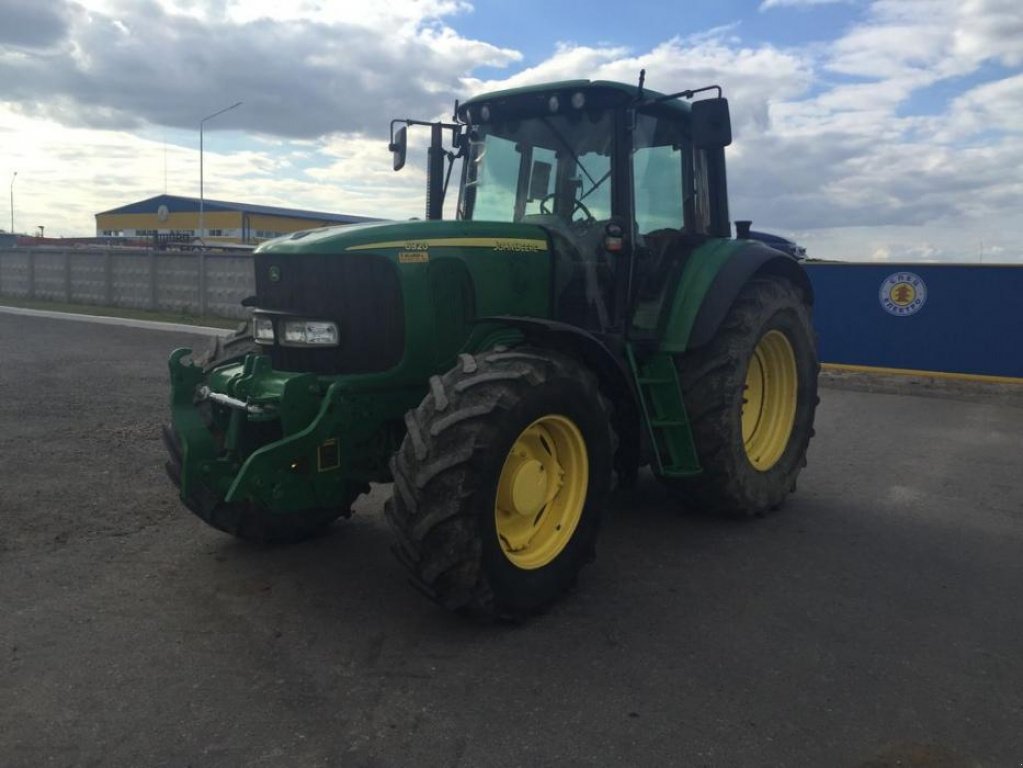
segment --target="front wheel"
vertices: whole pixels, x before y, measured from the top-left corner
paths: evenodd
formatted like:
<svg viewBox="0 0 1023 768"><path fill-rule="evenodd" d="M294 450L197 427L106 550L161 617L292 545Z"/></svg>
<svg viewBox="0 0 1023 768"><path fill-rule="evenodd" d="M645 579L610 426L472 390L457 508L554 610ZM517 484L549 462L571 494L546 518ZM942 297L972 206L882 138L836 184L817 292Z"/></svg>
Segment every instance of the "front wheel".
<svg viewBox="0 0 1023 768"><path fill-rule="evenodd" d="M796 479L805 463L808 444L813 432L819 367L810 308L802 292L788 280L770 277L754 279L744 288L727 315L717 335L709 343L678 358L679 377L703 474L694 478L668 481L693 507L731 515L762 514L781 505L787 495L795 489Z"/></svg>
<svg viewBox="0 0 1023 768"><path fill-rule="evenodd" d="M609 405L599 391L594 374L569 357L543 349L521 348L460 357L459 365L441 377L432 377L430 394L406 417L407 435L391 463L395 491L385 510L399 541L396 550L416 584L446 608L483 617L522 618L551 604L574 582L580 569L592 558L612 466L614 443Z"/></svg>

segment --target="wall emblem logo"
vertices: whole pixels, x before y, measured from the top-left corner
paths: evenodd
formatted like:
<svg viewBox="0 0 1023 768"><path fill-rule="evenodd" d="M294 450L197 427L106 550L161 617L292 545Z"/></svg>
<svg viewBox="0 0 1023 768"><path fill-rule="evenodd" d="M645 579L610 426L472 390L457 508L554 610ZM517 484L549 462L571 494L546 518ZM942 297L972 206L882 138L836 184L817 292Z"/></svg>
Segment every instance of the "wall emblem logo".
<svg viewBox="0 0 1023 768"><path fill-rule="evenodd" d="M927 299L927 290L925 282L917 274L910 272L897 272L888 276L881 285L879 292L879 300L883 308L889 313L896 316L908 316L916 313L922 308Z"/></svg>
<svg viewBox="0 0 1023 768"><path fill-rule="evenodd" d="M165 205L160 205L157 210L157 217L160 222L166 222L169 217L169 208Z"/></svg>
<svg viewBox="0 0 1023 768"><path fill-rule="evenodd" d="M279 266L275 265L270 266L268 275L271 282L276 283L280 281L281 277L281 272Z"/></svg>

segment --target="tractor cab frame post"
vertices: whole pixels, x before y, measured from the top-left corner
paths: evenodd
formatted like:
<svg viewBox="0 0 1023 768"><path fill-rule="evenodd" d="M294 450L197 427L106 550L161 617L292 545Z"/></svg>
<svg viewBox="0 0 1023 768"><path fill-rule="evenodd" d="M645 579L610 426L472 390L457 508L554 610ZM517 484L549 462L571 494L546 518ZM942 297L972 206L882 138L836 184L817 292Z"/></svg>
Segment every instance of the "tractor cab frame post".
<svg viewBox="0 0 1023 768"><path fill-rule="evenodd" d="M391 138L388 149L393 153L393 170L398 171L404 166L407 153L407 128L414 125L429 126L431 130L431 142L428 149L427 162L426 220L439 220L443 218L443 209L447 184L447 180L444 169L444 159L448 156L453 164L455 156L443 148L443 130L448 129L452 130L453 145L457 148L461 147L460 139L463 125L455 123L432 122L409 119L396 119L391 122ZM395 125L401 126L396 132Z"/></svg>

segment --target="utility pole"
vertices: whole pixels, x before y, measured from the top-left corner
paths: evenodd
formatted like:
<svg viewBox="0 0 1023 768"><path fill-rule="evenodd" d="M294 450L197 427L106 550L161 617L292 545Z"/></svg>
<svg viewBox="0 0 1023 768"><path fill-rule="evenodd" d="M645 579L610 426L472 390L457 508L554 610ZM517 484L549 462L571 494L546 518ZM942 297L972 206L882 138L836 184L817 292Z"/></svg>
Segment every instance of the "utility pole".
<svg viewBox="0 0 1023 768"><path fill-rule="evenodd" d="M204 246L205 231L204 230L204 185L203 162L204 140L204 123L226 112L236 108L243 103L240 101L229 106L201 119L200 124L200 195L199 218L199 231L198 236L202 245Z"/></svg>
<svg viewBox="0 0 1023 768"><path fill-rule="evenodd" d="M13 193L14 185L17 175L17 171L14 171L10 185L10 233L14 235L14 195Z"/></svg>

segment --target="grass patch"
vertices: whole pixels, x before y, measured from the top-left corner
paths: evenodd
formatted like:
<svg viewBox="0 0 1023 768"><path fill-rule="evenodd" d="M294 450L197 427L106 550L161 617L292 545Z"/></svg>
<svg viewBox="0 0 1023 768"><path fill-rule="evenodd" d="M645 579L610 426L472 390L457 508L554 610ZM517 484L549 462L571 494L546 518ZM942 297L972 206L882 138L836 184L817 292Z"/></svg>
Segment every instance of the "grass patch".
<svg viewBox="0 0 1023 768"><path fill-rule="evenodd" d="M233 329L237 328L242 321L238 319L221 317L210 315L203 317L190 313L182 312L152 311L127 308L77 304L25 299L2 296L0 300L0 306L4 306L91 315L175 323L189 325Z"/></svg>

